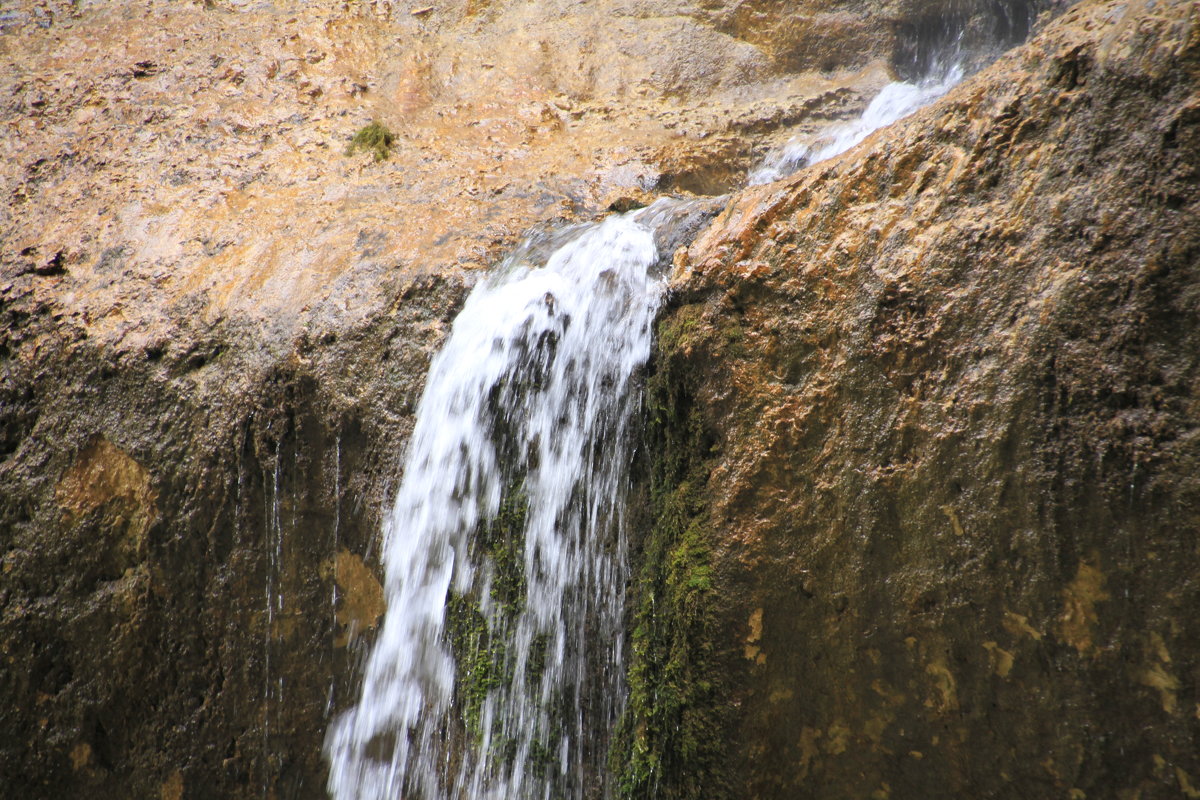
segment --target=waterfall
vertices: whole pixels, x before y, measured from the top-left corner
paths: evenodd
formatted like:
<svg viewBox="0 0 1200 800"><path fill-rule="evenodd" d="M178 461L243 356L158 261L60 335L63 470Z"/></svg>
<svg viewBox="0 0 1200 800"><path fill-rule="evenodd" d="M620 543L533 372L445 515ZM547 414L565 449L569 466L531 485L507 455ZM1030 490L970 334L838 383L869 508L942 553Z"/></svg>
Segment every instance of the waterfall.
<svg viewBox="0 0 1200 800"><path fill-rule="evenodd" d="M624 506L634 410L639 406L638 371L648 358L661 283L648 272L657 259L651 209L531 237L471 292L429 374L396 500L384 527L387 614L366 666L360 700L332 725L325 745L332 765L328 788L337 800L385 798L591 798L605 796L604 761L608 735L624 703L622 627L627 564Z"/></svg>
<svg viewBox="0 0 1200 800"><path fill-rule="evenodd" d="M650 355L652 325L662 286L650 270L673 237L696 227L698 203L664 200L640 211L531 235L471 292L429 372L396 501L383 529L387 614L365 666L360 700L331 725L325 744L331 767L328 787L335 800L515 800L527 798L593 800L610 796L606 773L607 740L624 704L623 618L627 571L625 504L635 411L640 404L637 373ZM750 174L750 183L762 183L850 148L872 133L946 93L962 76L954 67L937 80L889 84L856 121L831 127L813 144L788 143Z"/></svg>
<svg viewBox="0 0 1200 800"><path fill-rule="evenodd" d="M803 167L839 155L861 142L872 133L909 115L942 96L963 79L963 69L954 64L919 82L895 81L884 87L856 120L832 126L822 132L815 141L796 138L768 153L762 162L748 176L748 185L757 185L771 182L791 174Z"/></svg>

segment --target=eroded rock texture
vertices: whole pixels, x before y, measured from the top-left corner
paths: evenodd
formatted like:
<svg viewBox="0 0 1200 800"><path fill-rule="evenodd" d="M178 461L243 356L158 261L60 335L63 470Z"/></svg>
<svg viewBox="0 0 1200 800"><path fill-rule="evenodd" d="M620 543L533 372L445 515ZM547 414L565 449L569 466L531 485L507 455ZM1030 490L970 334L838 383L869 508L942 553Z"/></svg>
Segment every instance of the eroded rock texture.
<svg viewBox="0 0 1200 800"><path fill-rule="evenodd" d="M789 180L741 193L675 264L673 307L660 322L660 350L650 392L653 527L644 544L626 764L631 786L672 797L875 798L1049 797L1174 798L1200 795L1200 627L1200 228L1200 13L1193 2L1083 2L1041 36L901 125Z"/></svg>

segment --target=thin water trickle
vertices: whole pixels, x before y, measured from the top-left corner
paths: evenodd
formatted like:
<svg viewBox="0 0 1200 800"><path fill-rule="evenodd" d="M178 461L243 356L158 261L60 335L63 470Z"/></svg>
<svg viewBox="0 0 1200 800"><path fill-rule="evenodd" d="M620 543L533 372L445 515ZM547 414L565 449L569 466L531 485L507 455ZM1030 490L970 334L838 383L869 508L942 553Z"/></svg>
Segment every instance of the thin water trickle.
<svg viewBox="0 0 1200 800"><path fill-rule="evenodd" d="M336 569L339 544L341 499L342 495L340 478L341 466L341 432L335 436L334 484L334 522L332 530L332 539L329 556ZM327 720L334 708L336 676L331 670L324 715ZM336 618L336 611L338 607L338 584L336 579L330 582L330 618ZM330 663L335 663L337 646L335 637L330 636Z"/></svg>
<svg viewBox="0 0 1200 800"><path fill-rule="evenodd" d="M936 75L916 83L897 81L886 85L856 120L833 126L815 139L794 139L767 154L763 161L748 176L748 185L765 184L787 176L806 166L831 158L848 150L864 140L873 132L902 119L942 96L963 79L963 71L960 66L955 65L940 71Z"/></svg>
<svg viewBox="0 0 1200 800"><path fill-rule="evenodd" d="M359 703L336 720L327 739L331 792L337 800L385 798L589 798L606 796L604 759L608 734L623 704L622 618L627 567L624 505L634 412L640 403L638 372L648 357L661 283L648 273L658 257L647 210L532 236L469 296L429 373L396 502L384 525L384 557L388 611L366 667Z"/></svg>
<svg viewBox="0 0 1200 800"><path fill-rule="evenodd" d="M268 796L271 779L271 742L272 732L276 726L272 726L272 708L278 716L279 705L282 699L282 683L279 693L275 691L276 677L273 673L272 644L275 627L276 611L282 596L279 586L283 534L280 504L280 445L276 444L275 461L269 484L270 492L265 494L266 549L265 558L266 575L265 586L265 621L263 645L263 677L264 681L263 730L263 750L265 757L263 764L263 797Z"/></svg>

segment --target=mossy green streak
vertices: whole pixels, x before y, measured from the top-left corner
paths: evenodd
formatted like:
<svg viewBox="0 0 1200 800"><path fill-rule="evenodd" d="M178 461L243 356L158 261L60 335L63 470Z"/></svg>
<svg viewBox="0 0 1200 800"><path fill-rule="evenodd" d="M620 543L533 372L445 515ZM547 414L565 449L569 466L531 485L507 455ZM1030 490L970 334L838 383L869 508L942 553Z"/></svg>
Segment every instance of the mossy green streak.
<svg viewBox="0 0 1200 800"><path fill-rule="evenodd" d="M702 457L712 449L702 423L692 409L693 386L676 353L689 344L695 317L684 307L660 323L656 374L649 379L647 389L647 435L650 458L650 532L644 541L637 578L630 594L633 611L632 650L628 671L630 695L610 757L622 798L720 798L726 795L721 756L722 711L717 704L720 669L713 649L714 592L707 516L702 492L710 467Z"/></svg>
<svg viewBox="0 0 1200 800"><path fill-rule="evenodd" d="M524 534L529 500L520 484L514 483L505 494L496 515L478 524L474 544L489 559L494 570L490 584L490 598L494 616L490 624L483 611L477 593L451 594L447 602L447 631L456 664L456 679L462 720L471 737L480 737L480 714L483 703L490 691L507 683L511 678L511 664L506 649L506 632L509 625L525 605Z"/></svg>

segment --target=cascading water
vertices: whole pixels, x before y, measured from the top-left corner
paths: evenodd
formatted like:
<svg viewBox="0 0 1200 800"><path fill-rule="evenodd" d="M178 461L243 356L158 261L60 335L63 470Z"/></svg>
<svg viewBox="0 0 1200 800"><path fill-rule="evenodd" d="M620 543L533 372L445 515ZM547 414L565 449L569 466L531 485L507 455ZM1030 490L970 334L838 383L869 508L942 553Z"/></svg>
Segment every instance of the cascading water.
<svg viewBox="0 0 1200 800"><path fill-rule="evenodd" d="M387 615L366 667L360 701L334 724L326 743L331 762L329 788L337 800L380 798L589 798L605 796L604 762L607 738L624 699L621 645L626 567L624 505L633 413L640 403L637 373L648 357L660 283L648 273L657 255L648 209L530 239L470 294L429 374L399 493L384 530Z"/></svg>
<svg viewBox="0 0 1200 800"><path fill-rule="evenodd" d="M662 285L649 271L658 258L654 232L674 225L688 203L661 201L646 209L531 237L471 293L430 370L395 507L384 524L384 558L388 612L366 666L360 700L332 725L325 745L331 762L329 789L336 800L576 798L590 800L609 795L604 764L609 735L625 701L622 629L627 571L624 505L634 412L640 402L636 375L650 354L652 324ZM814 143L792 142L770 155L748 178L762 184L849 149L879 129L934 101L962 79L956 66L921 84L898 82L886 86L856 121L832 127Z"/></svg>
<svg viewBox="0 0 1200 800"><path fill-rule="evenodd" d="M871 102L857 120L832 127L814 141L795 139L770 152L759 166L749 173L748 185L757 185L771 182L791 174L803 167L839 155L861 142L872 133L909 115L942 96L963 79L963 71L960 66L955 65L940 71L937 75L916 83L897 81L886 85Z"/></svg>

